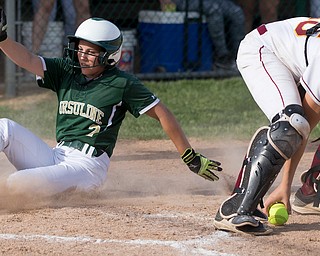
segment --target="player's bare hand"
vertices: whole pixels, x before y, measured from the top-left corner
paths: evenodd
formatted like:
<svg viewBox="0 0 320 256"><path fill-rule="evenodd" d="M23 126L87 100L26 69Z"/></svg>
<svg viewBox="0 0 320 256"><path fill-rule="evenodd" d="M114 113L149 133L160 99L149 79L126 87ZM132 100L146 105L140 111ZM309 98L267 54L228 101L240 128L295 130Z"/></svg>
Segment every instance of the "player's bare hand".
<svg viewBox="0 0 320 256"><path fill-rule="evenodd" d="M188 148L181 157L182 159L187 165L191 171L197 174L202 177L211 181L219 180L219 178L216 173L222 171L222 168L220 167L221 163L213 160L210 160L204 156L199 153L196 153L192 148Z"/></svg>
<svg viewBox="0 0 320 256"><path fill-rule="evenodd" d="M285 186L280 183L280 185L274 189L272 193L270 193L268 197L264 202L264 207L263 212L268 215L268 211L272 204L276 203L277 202L282 202L286 207L290 215L291 213L290 194L291 192L290 187Z"/></svg>
<svg viewBox="0 0 320 256"><path fill-rule="evenodd" d="M1 5L0 8L0 42L4 41L7 37L7 25L6 16L4 11Z"/></svg>

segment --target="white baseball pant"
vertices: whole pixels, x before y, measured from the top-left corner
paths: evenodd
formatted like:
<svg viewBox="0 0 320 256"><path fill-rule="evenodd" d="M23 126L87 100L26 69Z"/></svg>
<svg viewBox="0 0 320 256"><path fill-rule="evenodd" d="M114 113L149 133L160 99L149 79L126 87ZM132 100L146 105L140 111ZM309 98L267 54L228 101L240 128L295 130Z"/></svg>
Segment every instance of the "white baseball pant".
<svg viewBox="0 0 320 256"><path fill-rule="evenodd" d="M9 191L13 194L20 194L32 196L50 196L72 189L79 191L90 191L102 185L105 180L110 161L108 155L104 153L98 157L92 157L76 149L58 145L52 148L39 138L27 129L9 119L4 118L0 120L0 151L3 151L9 160L17 170L7 178L6 184Z"/></svg>
<svg viewBox="0 0 320 256"><path fill-rule="evenodd" d="M302 105L296 82L292 73L270 49L263 43L257 30L253 30L244 38L239 47L237 59L237 66L252 96L260 108L271 122L272 118L283 110L287 105L294 104Z"/></svg>

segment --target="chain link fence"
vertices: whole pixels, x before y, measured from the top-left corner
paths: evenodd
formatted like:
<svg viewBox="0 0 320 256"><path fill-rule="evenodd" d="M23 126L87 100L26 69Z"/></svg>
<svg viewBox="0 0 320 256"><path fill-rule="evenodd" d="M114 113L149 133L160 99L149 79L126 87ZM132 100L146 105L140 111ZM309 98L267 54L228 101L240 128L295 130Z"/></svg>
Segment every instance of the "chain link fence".
<svg viewBox="0 0 320 256"><path fill-rule="evenodd" d="M116 24L123 33L124 39L123 50L119 68L135 74L140 78L146 80L189 78L209 78L237 76L238 74L235 64L236 53L239 42L247 32L263 23L298 16L318 15L317 8L320 4L320 0L305 1L301 0L184 0L89 0L89 8L90 16L101 17L109 20ZM14 27L16 40L23 43L26 47L33 51L48 57L62 57L63 48L67 43L65 34L73 34L77 25L77 12L73 0L56 0L54 6L44 14L42 22L35 22L35 16L41 0L2 0L2 5L14 4L14 10L7 11L7 16L14 16L15 24L8 24ZM14 75L18 86L35 78L24 71L16 68ZM4 67L8 65L1 65L1 80L5 82ZM2 53L0 62L4 63L4 57ZM36 26L40 27L35 34ZM84 0L75 0L76 3Z"/></svg>

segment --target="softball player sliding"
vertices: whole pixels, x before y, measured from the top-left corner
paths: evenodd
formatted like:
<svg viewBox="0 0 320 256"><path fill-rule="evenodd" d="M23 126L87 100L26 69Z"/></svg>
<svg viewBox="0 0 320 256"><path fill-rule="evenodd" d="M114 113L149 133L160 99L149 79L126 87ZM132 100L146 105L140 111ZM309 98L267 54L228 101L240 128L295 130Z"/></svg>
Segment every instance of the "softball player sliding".
<svg viewBox="0 0 320 256"><path fill-rule="evenodd" d="M301 17L262 25L248 34L241 43L238 51L237 62L239 70L255 101L270 121L270 125L260 128L253 137L250 144L232 195L222 203L215 219L216 228L237 232L244 232L259 235L268 234L272 231L259 220L265 220L268 209L274 202L283 202L289 211L291 210L290 199L291 186L296 168L304 151L310 131L318 124L320 116L320 81L318 75L320 68L320 41L318 29L320 20ZM306 194L307 189L301 189L296 193L293 208L297 211L306 208L312 208L313 213L320 213L319 203L314 204L319 196L314 189L313 175L317 176L320 172L304 177L304 185L310 188ZM283 175L280 185L269 195L263 207L262 199L271 186L283 166ZM262 207L262 212L256 208L260 203Z"/></svg>
<svg viewBox="0 0 320 256"><path fill-rule="evenodd" d="M57 94L58 102L56 125L56 134L57 144L53 149L35 135L12 120L6 119L0 119L0 151L3 151L18 171L9 176L6 183L9 191L15 194L43 196L49 196L72 189L83 191L89 191L98 187L104 183L111 156L115 145L120 127L127 111L136 117L145 114L159 121L163 129L175 145L183 160L192 171L205 178L213 181L218 179L216 172L221 171L220 163L210 160L193 150L174 116L160 101L156 96L147 89L132 75L122 72L116 66L121 56L122 36L120 30L111 22L97 18L91 18L83 22L78 28L74 36L69 36L69 44L66 50L66 57L62 59L53 59L36 56L20 44L7 37L6 28L6 15L1 7L0 34L0 48L11 60L21 67L37 75L38 86L52 90Z"/></svg>

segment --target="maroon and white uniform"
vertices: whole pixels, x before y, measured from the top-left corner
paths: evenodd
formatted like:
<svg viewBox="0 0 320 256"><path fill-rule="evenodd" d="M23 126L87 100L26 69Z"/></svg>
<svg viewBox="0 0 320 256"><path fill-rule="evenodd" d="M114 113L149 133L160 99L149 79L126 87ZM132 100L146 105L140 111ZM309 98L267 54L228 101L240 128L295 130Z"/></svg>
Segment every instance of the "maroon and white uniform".
<svg viewBox="0 0 320 256"><path fill-rule="evenodd" d="M253 97L259 106L271 122L272 118L290 104L296 104L301 105L301 99L297 88L297 84L300 80L301 84L306 91L319 106L320 104L320 81L319 77L320 67L320 37L319 33L312 35L307 42L306 52L308 61L308 67L305 57L306 30L312 27L320 21L319 19L303 17L299 17L271 23L259 27L248 34L246 36L241 43L238 51L237 64L240 72Z"/></svg>

